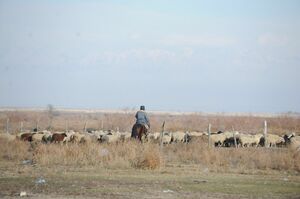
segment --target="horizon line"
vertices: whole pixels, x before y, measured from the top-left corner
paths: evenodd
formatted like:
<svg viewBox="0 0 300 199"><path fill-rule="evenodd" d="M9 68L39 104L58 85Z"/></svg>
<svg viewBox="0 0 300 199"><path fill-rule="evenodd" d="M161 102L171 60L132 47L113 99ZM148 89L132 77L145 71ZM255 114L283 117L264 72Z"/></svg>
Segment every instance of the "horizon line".
<svg viewBox="0 0 300 199"><path fill-rule="evenodd" d="M215 115L232 116L243 116L266 117L276 117L283 116L296 117L300 117L300 113L291 111L275 113L265 112L227 112L223 111L219 112L201 111L184 111L164 110L146 110L149 114L166 115L196 115L211 116ZM53 107L55 111L66 112L70 112L99 113L114 113L125 114L134 113L138 110L140 109L136 108L115 108L111 109L105 108L75 108L57 107ZM36 106L34 107L28 107L8 106L0 106L0 110L1 112L8 111L8 112L15 111L47 111L47 106L45 107Z"/></svg>

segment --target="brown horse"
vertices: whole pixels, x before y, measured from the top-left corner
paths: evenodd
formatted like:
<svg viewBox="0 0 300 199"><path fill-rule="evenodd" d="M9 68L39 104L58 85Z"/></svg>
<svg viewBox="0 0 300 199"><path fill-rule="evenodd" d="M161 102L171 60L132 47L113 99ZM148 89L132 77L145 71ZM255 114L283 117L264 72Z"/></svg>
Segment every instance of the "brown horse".
<svg viewBox="0 0 300 199"><path fill-rule="evenodd" d="M142 137L144 134L146 138L147 136L147 128L142 124L134 124L133 129L132 127L132 131L131 138L140 139L138 140L142 141Z"/></svg>

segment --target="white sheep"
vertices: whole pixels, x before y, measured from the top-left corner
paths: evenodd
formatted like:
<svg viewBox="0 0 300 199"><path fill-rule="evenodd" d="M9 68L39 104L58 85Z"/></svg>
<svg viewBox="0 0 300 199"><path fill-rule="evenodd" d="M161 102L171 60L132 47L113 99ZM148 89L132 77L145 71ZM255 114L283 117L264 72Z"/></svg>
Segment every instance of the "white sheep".
<svg viewBox="0 0 300 199"><path fill-rule="evenodd" d="M294 136L296 137L292 137L290 141L291 148L295 150L300 151L300 136Z"/></svg>
<svg viewBox="0 0 300 199"><path fill-rule="evenodd" d="M206 133L202 132L193 131L188 133L191 137L200 137L204 135Z"/></svg>
<svg viewBox="0 0 300 199"><path fill-rule="evenodd" d="M158 141L160 138L160 133L158 132L154 132L156 133L149 133L148 136L147 135L149 141Z"/></svg>
<svg viewBox="0 0 300 199"><path fill-rule="evenodd" d="M32 141L35 142L41 142L42 141L45 134L42 132L38 132L40 133L36 133L32 135Z"/></svg>
<svg viewBox="0 0 300 199"><path fill-rule="evenodd" d="M177 132L173 132L171 136L172 136L172 141L177 143L178 142L188 142L188 139L189 135L187 133L178 131Z"/></svg>
<svg viewBox="0 0 300 199"><path fill-rule="evenodd" d="M67 136L63 139L63 143L72 142L74 139L75 132L74 131L70 131L65 133Z"/></svg>
<svg viewBox="0 0 300 199"><path fill-rule="evenodd" d="M210 135L211 143L215 146L222 146L227 137L226 136L224 133L219 133L221 134L216 134Z"/></svg>
<svg viewBox="0 0 300 199"><path fill-rule="evenodd" d="M277 147L276 146L284 143L285 142L284 138L277 135L271 134L267 134L267 142L271 148L273 146Z"/></svg>
<svg viewBox="0 0 300 199"><path fill-rule="evenodd" d="M122 132L121 131L120 136L123 141L128 140L131 138L131 133L129 132Z"/></svg>
<svg viewBox="0 0 300 199"><path fill-rule="evenodd" d="M296 136L296 135L297 134L293 133L290 135L286 135L284 136L285 142L291 149L298 151L300 151L300 136Z"/></svg>
<svg viewBox="0 0 300 199"><path fill-rule="evenodd" d="M162 143L165 144L170 144L172 139L172 133L165 132L163 135L162 139Z"/></svg>
<svg viewBox="0 0 300 199"><path fill-rule="evenodd" d="M85 135L78 132L77 132L73 134L73 140L72 141L76 143L85 143L87 139L86 140Z"/></svg>
<svg viewBox="0 0 300 199"><path fill-rule="evenodd" d="M260 139L264 136L261 134L257 134L253 135L247 134L239 134L238 136L242 147L248 147L253 145L257 147L259 145Z"/></svg>
<svg viewBox="0 0 300 199"><path fill-rule="evenodd" d="M116 142L120 140L121 136L119 133L108 133L110 134L103 135L100 137L100 141L103 142L111 143Z"/></svg>

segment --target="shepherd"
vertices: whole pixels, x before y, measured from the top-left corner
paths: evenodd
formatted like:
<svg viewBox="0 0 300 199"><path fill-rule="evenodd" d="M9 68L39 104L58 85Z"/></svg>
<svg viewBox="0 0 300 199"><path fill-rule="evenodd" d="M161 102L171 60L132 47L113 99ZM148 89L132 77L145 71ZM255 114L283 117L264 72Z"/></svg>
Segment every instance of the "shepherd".
<svg viewBox="0 0 300 199"><path fill-rule="evenodd" d="M138 140L142 141L142 137L143 135L147 136L147 133L150 128L150 124L149 119L146 112L145 111L145 106L141 105L143 106L140 106L140 110L138 111L137 112L135 116L136 120L136 122L133 127L131 137L133 138L140 139Z"/></svg>

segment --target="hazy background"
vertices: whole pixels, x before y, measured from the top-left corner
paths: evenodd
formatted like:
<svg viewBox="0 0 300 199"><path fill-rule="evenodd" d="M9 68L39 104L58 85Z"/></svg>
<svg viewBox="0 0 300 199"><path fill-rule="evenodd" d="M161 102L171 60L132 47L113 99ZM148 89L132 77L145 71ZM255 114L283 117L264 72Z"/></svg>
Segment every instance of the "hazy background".
<svg viewBox="0 0 300 199"><path fill-rule="evenodd" d="M300 11L300 1L280 0L193 1L166 1L162 0L140 1L72 1L66 0L54 1L6 1L0 0L0 106L29 107L42 107L52 103L55 107L78 108L101 108L110 109L139 107L142 103L150 110L164 110L226 112L271 112L300 111Z"/></svg>

